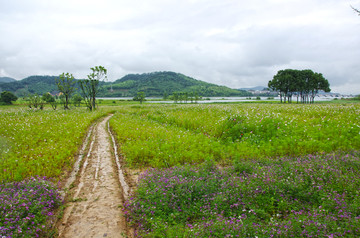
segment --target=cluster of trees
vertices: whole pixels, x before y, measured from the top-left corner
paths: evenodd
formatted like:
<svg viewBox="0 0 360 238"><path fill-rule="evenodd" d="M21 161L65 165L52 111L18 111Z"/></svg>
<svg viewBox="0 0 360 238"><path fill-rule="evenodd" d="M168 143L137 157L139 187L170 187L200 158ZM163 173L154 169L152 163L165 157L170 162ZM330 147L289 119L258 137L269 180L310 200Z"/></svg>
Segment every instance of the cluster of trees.
<svg viewBox="0 0 360 238"><path fill-rule="evenodd" d="M60 93L56 98L49 93L46 93L41 96L37 93L33 94L29 94L27 98L29 108L39 109L43 109L45 104L50 104L55 111L58 104L62 104L65 110L70 109L69 103L73 103L75 106L79 106L84 99L85 104L90 111L96 110L96 97L100 89L99 85L101 80L106 79L107 71L103 66L97 66L91 69L92 73L88 75L88 79L80 80L76 80L71 73L63 73L54 79L58 90ZM82 96L76 93L77 91L76 85L78 84L82 92Z"/></svg>
<svg viewBox="0 0 360 238"><path fill-rule="evenodd" d="M5 104L9 105L13 103L12 102L17 100L18 99L17 96L16 96L12 93L8 91L5 91L0 94L0 102L1 104Z"/></svg>
<svg viewBox="0 0 360 238"><path fill-rule="evenodd" d="M71 97L71 100L69 99L66 101L64 94L62 94L59 96L54 96L49 93L46 93L41 96L36 93L34 94L30 94L25 98L30 109L44 109L45 105L47 104L51 105L52 109L56 110L59 104L63 105L64 109L70 109L70 103L71 103L76 107L80 106L81 102L84 99L78 94L76 94Z"/></svg>
<svg viewBox="0 0 360 238"><path fill-rule="evenodd" d="M189 93L187 92L174 92L171 98L174 102L174 103L181 102L187 103L189 100L192 103L197 103L198 100L201 99L201 98L197 92L197 91Z"/></svg>
<svg viewBox="0 0 360 238"><path fill-rule="evenodd" d="M166 92L163 97L164 100L169 99L174 101L174 103L181 102L187 103L189 101L192 103L197 103L198 100L201 99L196 91L194 92L189 93L187 92L175 92L171 95L169 96ZM145 102L145 92L141 91L139 92L137 92L137 93L133 98L134 101L139 101L141 105L144 100Z"/></svg>
<svg viewBox="0 0 360 238"><path fill-rule="evenodd" d="M94 66L96 67L90 68L92 72L88 75L88 79L80 80L76 81L72 74L68 73L62 73L59 77L55 79L58 90L62 93L64 100L64 109L69 109L69 105L70 99L74 92L77 90L75 86L77 82L78 83L82 93L82 97L80 96L76 96L75 99L76 100L75 105L80 104L82 99L84 99L86 105L89 110L92 111L96 109L96 96L98 95L100 88L100 81L107 79L107 69L102 66Z"/></svg>
<svg viewBox="0 0 360 238"><path fill-rule="evenodd" d="M285 70L280 70L273 78L268 84L269 89L279 92L281 102L292 102L292 97L297 95L297 102L301 101L303 103L313 103L315 97L320 89L326 92L330 92L330 86L328 80L325 79L321 73L317 73L310 70L301 70L287 69Z"/></svg>
<svg viewBox="0 0 360 238"><path fill-rule="evenodd" d="M25 99L28 101L28 105L30 109L35 108L33 109L38 109L38 108L42 110L44 109L45 102L41 96L37 94L29 94L27 98ZM55 108L56 110L56 107Z"/></svg>

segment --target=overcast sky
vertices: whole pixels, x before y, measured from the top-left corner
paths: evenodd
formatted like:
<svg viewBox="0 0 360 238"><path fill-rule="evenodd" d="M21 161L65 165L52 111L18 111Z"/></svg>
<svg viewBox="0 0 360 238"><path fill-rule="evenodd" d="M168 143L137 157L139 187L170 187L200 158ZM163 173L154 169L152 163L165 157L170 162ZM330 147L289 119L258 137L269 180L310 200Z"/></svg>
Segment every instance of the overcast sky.
<svg viewBox="0 0 360 238"><path fill-rule="evenodd" d="M360 94L360 17L351 9L350 5L360 9L360 0L176 0L70 0L0 0L0 76L8 76L19 80L31 75L58 75L64 72L70 72L77 78L85 78L90 72L90 67L101 65L108 69L108 79L113 81L131 73L141 73L157 71L172 71L181 73L203 81L235 88L259 86L267 86L268 81L281 69L311 69L324 75L329 81L333 92Z"/></svg>

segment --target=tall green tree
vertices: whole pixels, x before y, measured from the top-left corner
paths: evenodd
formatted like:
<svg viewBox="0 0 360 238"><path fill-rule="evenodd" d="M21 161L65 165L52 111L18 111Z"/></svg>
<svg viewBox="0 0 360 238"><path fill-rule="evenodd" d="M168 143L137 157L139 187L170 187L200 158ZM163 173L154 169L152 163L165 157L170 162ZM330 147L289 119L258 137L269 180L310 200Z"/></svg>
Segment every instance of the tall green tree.
<svg viewBox="0 0 360 238"><path fill-rule="evenodd" d="M32 109L32 108L37 109L39 107L42 111L44 107L44 101L43 101L41 96L35 93L36 94L29 94L27 98L29 108Z"/></svg>
<svg viewBox="0 0 360 238"><path fill-rule="evenodd" d="M169 96L167 92L164 92L163 98L164 100L168 99Z"/></svg>
<svg viewBox="0 0 360 238"><path fill-rule="evenodd" d="M194 92L194 97L195 103L197 103L199 99L199 96L197 91Z"/></svg>
<svg viewBox="0 0 360 238"><path fill-rule="evenodd" d="M12 104L12 102L17 100L18 99L17 96L16 96L11 92L7 91L3 91L0 96L0 102L4 103L5 104Z"/></svg>
<svg viewBox="0 0 360 238"><path fill-rule="evenodd" d="M137 95L132 99L135 101L139 101L141 105L142 103L145 99L145 92L141 91L139 92L137 92Z"/></svg>
<svg viewBox="0 0 360 238"><path fill-rule="evenodd" d="M46 102L46 103L55 102L55 98L49 93L45 93L44 95L43 93L42 100Z"/></svg>
<svg viewBox="0 0 360 238"><path fill-rule="evenodd" d="M81 89L86 105L90 111L92 111L96 109L96 97L99 92L100 88L100 81L105 81L107 78L107 70L105 67L101 66L94 66L96 67L90 68L92 72L92 73L88 75L88 79L83 80L79 80L80 89Z"/></svg>
<svg viewBox="0 0 360 238"><path fill-rule="evenodd" d="M51 106L55 111L57 107L57 102L53 96L49 93L45 93L45 95L44 93L41 99L43 99L41 100L51 105Z"/></svg>
<svg viewBox="0 0 360 238"><path fill-rule="evenodd" d="M173 95L174 104L175 103L177 103L179 99L179 97L178 93L174 92Z"/></svg>
<svg viewBox="0 0 360 238"><path fill-rule="evenodd" d="M75 87L76 81L73 76L72 74L68 73L61 73L58 78L55 78L55 81L59 91L63 93L64 97L64 109L69 109L69 100L71 96L76 89Z"/></svg>

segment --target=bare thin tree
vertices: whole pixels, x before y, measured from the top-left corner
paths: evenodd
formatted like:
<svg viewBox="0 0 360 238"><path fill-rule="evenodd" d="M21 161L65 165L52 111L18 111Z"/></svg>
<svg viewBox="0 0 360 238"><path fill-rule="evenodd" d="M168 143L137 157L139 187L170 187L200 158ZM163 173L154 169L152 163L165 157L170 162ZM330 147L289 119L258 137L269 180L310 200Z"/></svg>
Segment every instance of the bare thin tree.
<svg viewBox="0 0 360 238"><path fill-rule="evenodd" d="M352 6L351 7L354 11L360 15L360 10L357 9Z"/></svg>

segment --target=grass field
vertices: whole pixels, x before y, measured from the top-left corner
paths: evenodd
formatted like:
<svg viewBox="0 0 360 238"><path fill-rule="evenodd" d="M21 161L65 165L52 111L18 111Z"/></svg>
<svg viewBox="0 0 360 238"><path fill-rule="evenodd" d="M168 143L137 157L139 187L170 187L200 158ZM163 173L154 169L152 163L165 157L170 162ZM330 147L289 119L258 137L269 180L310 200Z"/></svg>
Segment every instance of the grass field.
<svg viewBox="0 0 360 238"><path fill-rule="evenodd" d="M10 234L14 237L22 237L24 229L28 229L30 234L47 234L46 218L52 215L51 210L60 203L55 186L46 179L32 179L37 176L45 176L57 182L64 172L72 167L75 155L91 123L110 112L115 114L110 121L111 130L115 133L123 157L129 168L149 169L141 177L136 193L125 205L128 220L135 226L138 236L149 237L271 237L301 236L306 237L347 237L359 236L360 202L360 161L359 157L360 137L360 103L327 103L308 105L263 103L211 104L182 104L160 105L104 102L98 111L91 113L84 108L74 108L70 111L58 110L33 111L21 106L9 107L0 107L0 180L3 181L0 196L1 207L5 213L14 214L15 218L0 219L0 236ZM37 195L46 191L51 191L47 201L53 201L48 213L28 212L27 203L36 204ZM40 221L33 226L34 219Z"/></svg>
<svg viewBox="0 0 360 238"><path fill-rule="evenodd" d="M110 123L116 133L123 152L129 165L133 167L167 167L189 163L200 163L208 159L212 159L224 165L230 164L235 160L241 160L261 158L275 158L281 156L296 156L326 152L343 151L351 151L360 148L360 104L283 105L275 104L234 104L232 105L161 105L131 106L116 113Z"/></svg>
<svg viewBox="0 0 360 238"><path fill-rule="evenodd" d="M59 110L30 110L25 107L18 106L12 107L0 107L0 226L0 237L48 237L52 235L52 227L49 221L54 219L54 209L58 208L63 202L56 185L65 171L71 169L74 162L74 158L91 123L97 119L111 112L112 108L103 108L91 114L84 108L73 109L69 111Z"/></svg>
<svg viewBox="0 0 360 238"><path fill-rule="evenodd" d="M2 110L0 114L0 139L1 143L0 150L1 159L0 164L0 180L11 181L17 181L34 176L45 176L58 179L63 172L63 168L71 168L74 155L77 151L91 123L95 120L105 115L112 109L108 108L99 110L94 113L90 113L84 108L69 111L59 110L55 111L53 110L33 111L26 108L11 108L8 110Z"/></svg>
<svg viewBox="0 0 360 238"><path fill-rule="evenodd" d="M135 168L154 167L142 176L135 196L126 203L128 221L136 226L139 237L146 237L355 237L360 235L360 193L360 162L359 157L360 135L360 104L279 105L275 104L233 104L231 105L167 105L131 106L118 112L111 120L111 125L116 134L128 166ZM221 169L214 165L221 164Z"/></svg>

